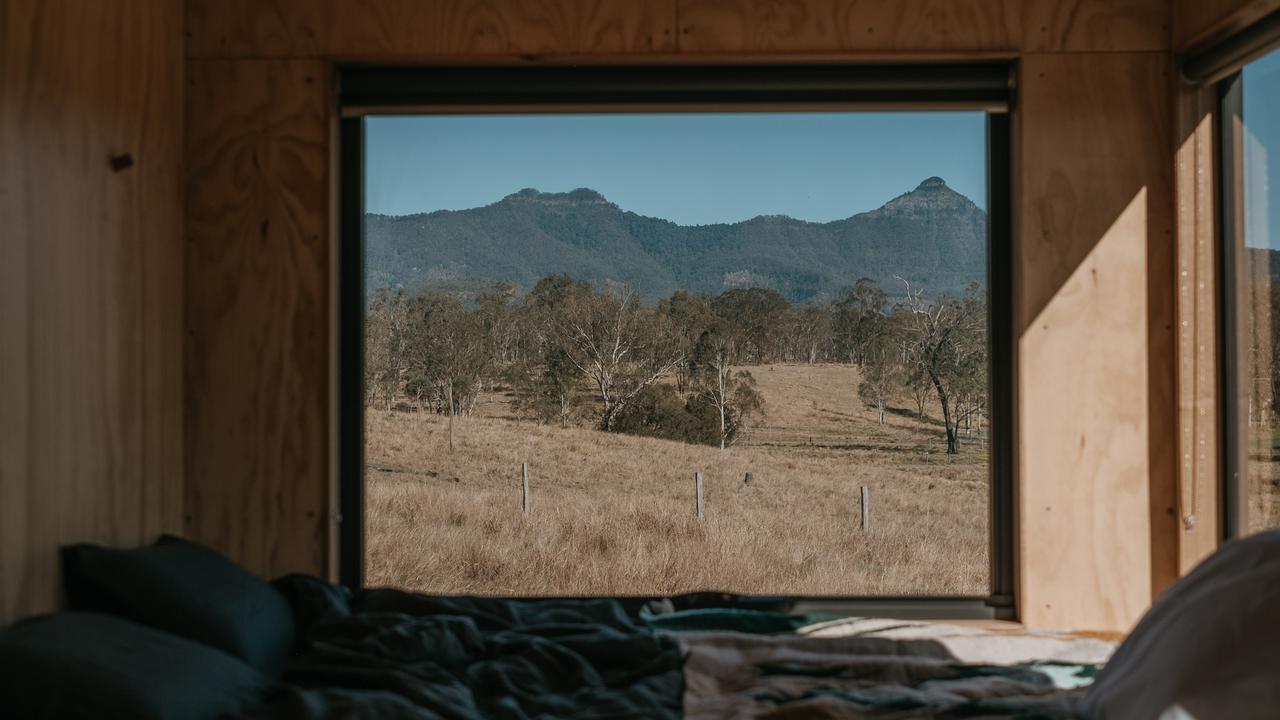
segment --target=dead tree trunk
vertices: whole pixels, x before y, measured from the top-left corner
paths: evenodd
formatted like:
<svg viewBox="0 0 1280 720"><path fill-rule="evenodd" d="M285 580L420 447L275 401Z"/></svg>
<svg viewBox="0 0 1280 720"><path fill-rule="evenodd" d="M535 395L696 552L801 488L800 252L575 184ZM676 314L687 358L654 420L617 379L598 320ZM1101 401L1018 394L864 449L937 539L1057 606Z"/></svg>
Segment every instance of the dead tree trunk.
<svg viewBox="0 0 1280 720"><path fill-rule="evenodd" d="M454 424L455 416L453 390L453 382L451 379L447 384L447 401L449 414L448 429L448 446L450 451L454 451Z"/></svg>

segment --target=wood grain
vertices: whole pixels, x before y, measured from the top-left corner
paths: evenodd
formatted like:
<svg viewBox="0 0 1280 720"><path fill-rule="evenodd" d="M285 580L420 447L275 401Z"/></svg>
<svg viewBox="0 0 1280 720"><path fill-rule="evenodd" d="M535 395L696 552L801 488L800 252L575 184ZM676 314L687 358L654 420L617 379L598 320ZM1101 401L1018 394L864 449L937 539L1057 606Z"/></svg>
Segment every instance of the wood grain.
<svg viewBox="0 0 1280 720"><path fill-rule="evenodd" d="M319 56L327 51L334 2L330 0L184 0L186 11L186 49L188 57L268 57Z"/></svg>
<svg viewBox="0 0 1280 720"><path fill-rule="evenodd" d="M629 0L231 0L187 0L189 57L334 57L354 59L425 58L440 56L522 56L544 54L576 55L669 52L675 49L675 0L636 2Z"/></svg>
<svg viewBox="0 0 1280 720"><path fill-rule="evenodd" d="M1150 253L1167 242L1170 219L1168 171L1164 162L1169 147L1168 61L1160 54L1074 53L1024 56L1021 69L1016 284L1019 367L1018 388L1020 612L1027 625L1114 630L1127 629L1151 602L1153 580L1152 485L1172 482L1152 466L1152 430L1163 423L1152 418L1153 382L1161 382L1171 358L1153 357L1153 312L1161 301L1148 295Z"/></svg>
<svg viewBox="0 0 1280 720"><path fill-rule="evenodd" d="M1012 51L1020 44L1022 3L1015 0L825 0L681 0L678 8L680 28L679 49L684 53L788 51L939 52L967 50Z"/></svg>
<svg viewBox="0 0 1280 720"><path fill-rule="evenodd" d="M1215 89L1178 86L1176 93L1177 110L1175 167L1177 294L1176 334L1178 426L1177 439L1179 528L1178 569L1183 574L1218 547L1222 535L1220 498L1222 483L1218 453L1219 447L1217 335L1217 277L1215 116L1218 103Z"/></svg>
<svg viewBox="0 0 1280 720"><path fill-rule="evenodd" d="M1156 51L1168 49L1170 38L1170 3L1166 0L1030 0L1024 10L1024 31L1022 49L1027 52L1088 51Z"/></svg>
<svg viewBox="0 0 1280 720"><path fill-rule="evenodd" d="M57 547L84 540L126 546L148 542L161 532L179 532L182 495L181 428L181 8L164 0L131 3L14 0L0 4L0 199L5 231L0 246L0 477L0 623L58 607L61 596Z"/></svg>
<svg viewBox="0 0 1280 720"><path fill-rule="evenodd" d="M187 63L187 198L185 423L186 427L186 530L192 538L213 545L257 573L269 576L292 571L326 573L329 533L329 350L329 129L327 76L323 62L298 60L194 60Z"/></svg>
<svg viewBox="0 0 1280 720"><path fill-rule="evenodd" d="M671 0L651 3L638 3L628 0L506 0L502 2L440 2L438 53L445 55L577 54L644 53L674 49L675 1Z"/></svg>

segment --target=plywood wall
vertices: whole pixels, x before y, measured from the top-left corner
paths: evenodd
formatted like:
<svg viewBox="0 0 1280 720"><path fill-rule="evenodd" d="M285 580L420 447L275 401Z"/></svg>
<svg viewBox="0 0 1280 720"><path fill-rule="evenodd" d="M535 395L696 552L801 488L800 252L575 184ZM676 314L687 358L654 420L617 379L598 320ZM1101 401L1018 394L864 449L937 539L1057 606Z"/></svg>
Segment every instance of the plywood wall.
<svg viewBox="0 0 1280 720"><path fill-rule="evenodd" d="M1077 53L1024 56L1020 77L1016 319L1020 370L1017 384L1018 413L1021 616L1030 625L1124 628L1149 604L1156 586L1173 574L1172 410L1171 279L1170 117L1168 57L1158 53Z"/></svg>
<svg viewBox="0 0 1280 720"><path fill-rule="evenodd" d="M186 533L215 546L262 574L272 576L297 569L324 573L329 506L323 491L328 482L329 295L328 72L317 60L256 59L192 61L186 70L187 170L185 323L188 330L185 371L186 462Z"/></svg>
<svg viewBox="0 0 1280 720"><path fill-rule="evenodd" d="M7 0L0 4L0 347L0 622L56 608L61 599L57 546L83 540L131 546L180 529L182 493L181 349L182 345L182 67L182 7L166 0L85 3L68 0Z"/></svg>
<svg viewBox="0 0 1280 720"><path fill-rule="evenodd" d="M1024 618L1033 625L1125 630L1175 571L1173 291L1171 196L1170 6L1165 0L739 0L434 0L187 0L188 178L187 338L191 348L186 371L188 532L227 550L262 573L328 570L327 544L335 531L330 496L332 446L325 421L331 368L325 351L332 327L327 280L332 253L324 238L334 209L327 191L332 104L323 70L333 59L539 62L567 58L620 62L797 57L923 58L1006 57L1020 59L1015 287L1018 325L1019 576Z"/></svg>

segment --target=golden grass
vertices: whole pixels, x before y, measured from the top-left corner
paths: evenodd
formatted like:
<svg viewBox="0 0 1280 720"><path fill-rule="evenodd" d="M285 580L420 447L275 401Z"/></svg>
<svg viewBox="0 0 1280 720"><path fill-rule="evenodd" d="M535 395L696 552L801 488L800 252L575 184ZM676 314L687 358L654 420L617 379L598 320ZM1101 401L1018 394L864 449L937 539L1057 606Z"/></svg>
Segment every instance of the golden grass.
<svg viewBox="0 0 1280 720"><path fill-rule="evenodd" d="M511 418L508 397L487 397L477 416L458 420L457 449L447 450L447 419L430 415L370 410L367 419L367 582L444 594L529 595L661 595L703 590L760 594L985 594L987 590L987 455L984 447L967 445L958 456L945 456L940 425L894 414L883 429L856 399L857 370L848 366L772 366L751 368L768 403L767 422L729 450L598 432L591 429L542 426ZM531 466L532 513L520 513L520 462ZM871 487L871 529L858 529L858 486ZM694 470L705 473L706 519L694 518Z"/></svg>

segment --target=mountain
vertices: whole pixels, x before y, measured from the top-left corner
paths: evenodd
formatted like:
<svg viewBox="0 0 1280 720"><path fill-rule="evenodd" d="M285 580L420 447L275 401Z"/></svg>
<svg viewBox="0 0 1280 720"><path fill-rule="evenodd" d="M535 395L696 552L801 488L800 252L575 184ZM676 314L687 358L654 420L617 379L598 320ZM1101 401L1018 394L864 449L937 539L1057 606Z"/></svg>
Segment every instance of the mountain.
<svg viewBox="0 0 1280 720"><path fill-rule="evenodd" d="M875 210L827 223L813 223L782 216L760 216L738 223L687 226L623 210L592 189L550 194L527 188L481 208L399 216L368 214L365 220L366 265L369 289L402 287L411 293L435 288L467 295L504 280L526 289L548 274L565 272L580 280L627 282L651 302L680 289L716 294L735 287L764 286L776 289L793 302L828 301L863 277L874 278L892 295L899 275L931 295L958 294L972 281L984 282L986 263L986 215L979 207L934 176Z"/></svg>

